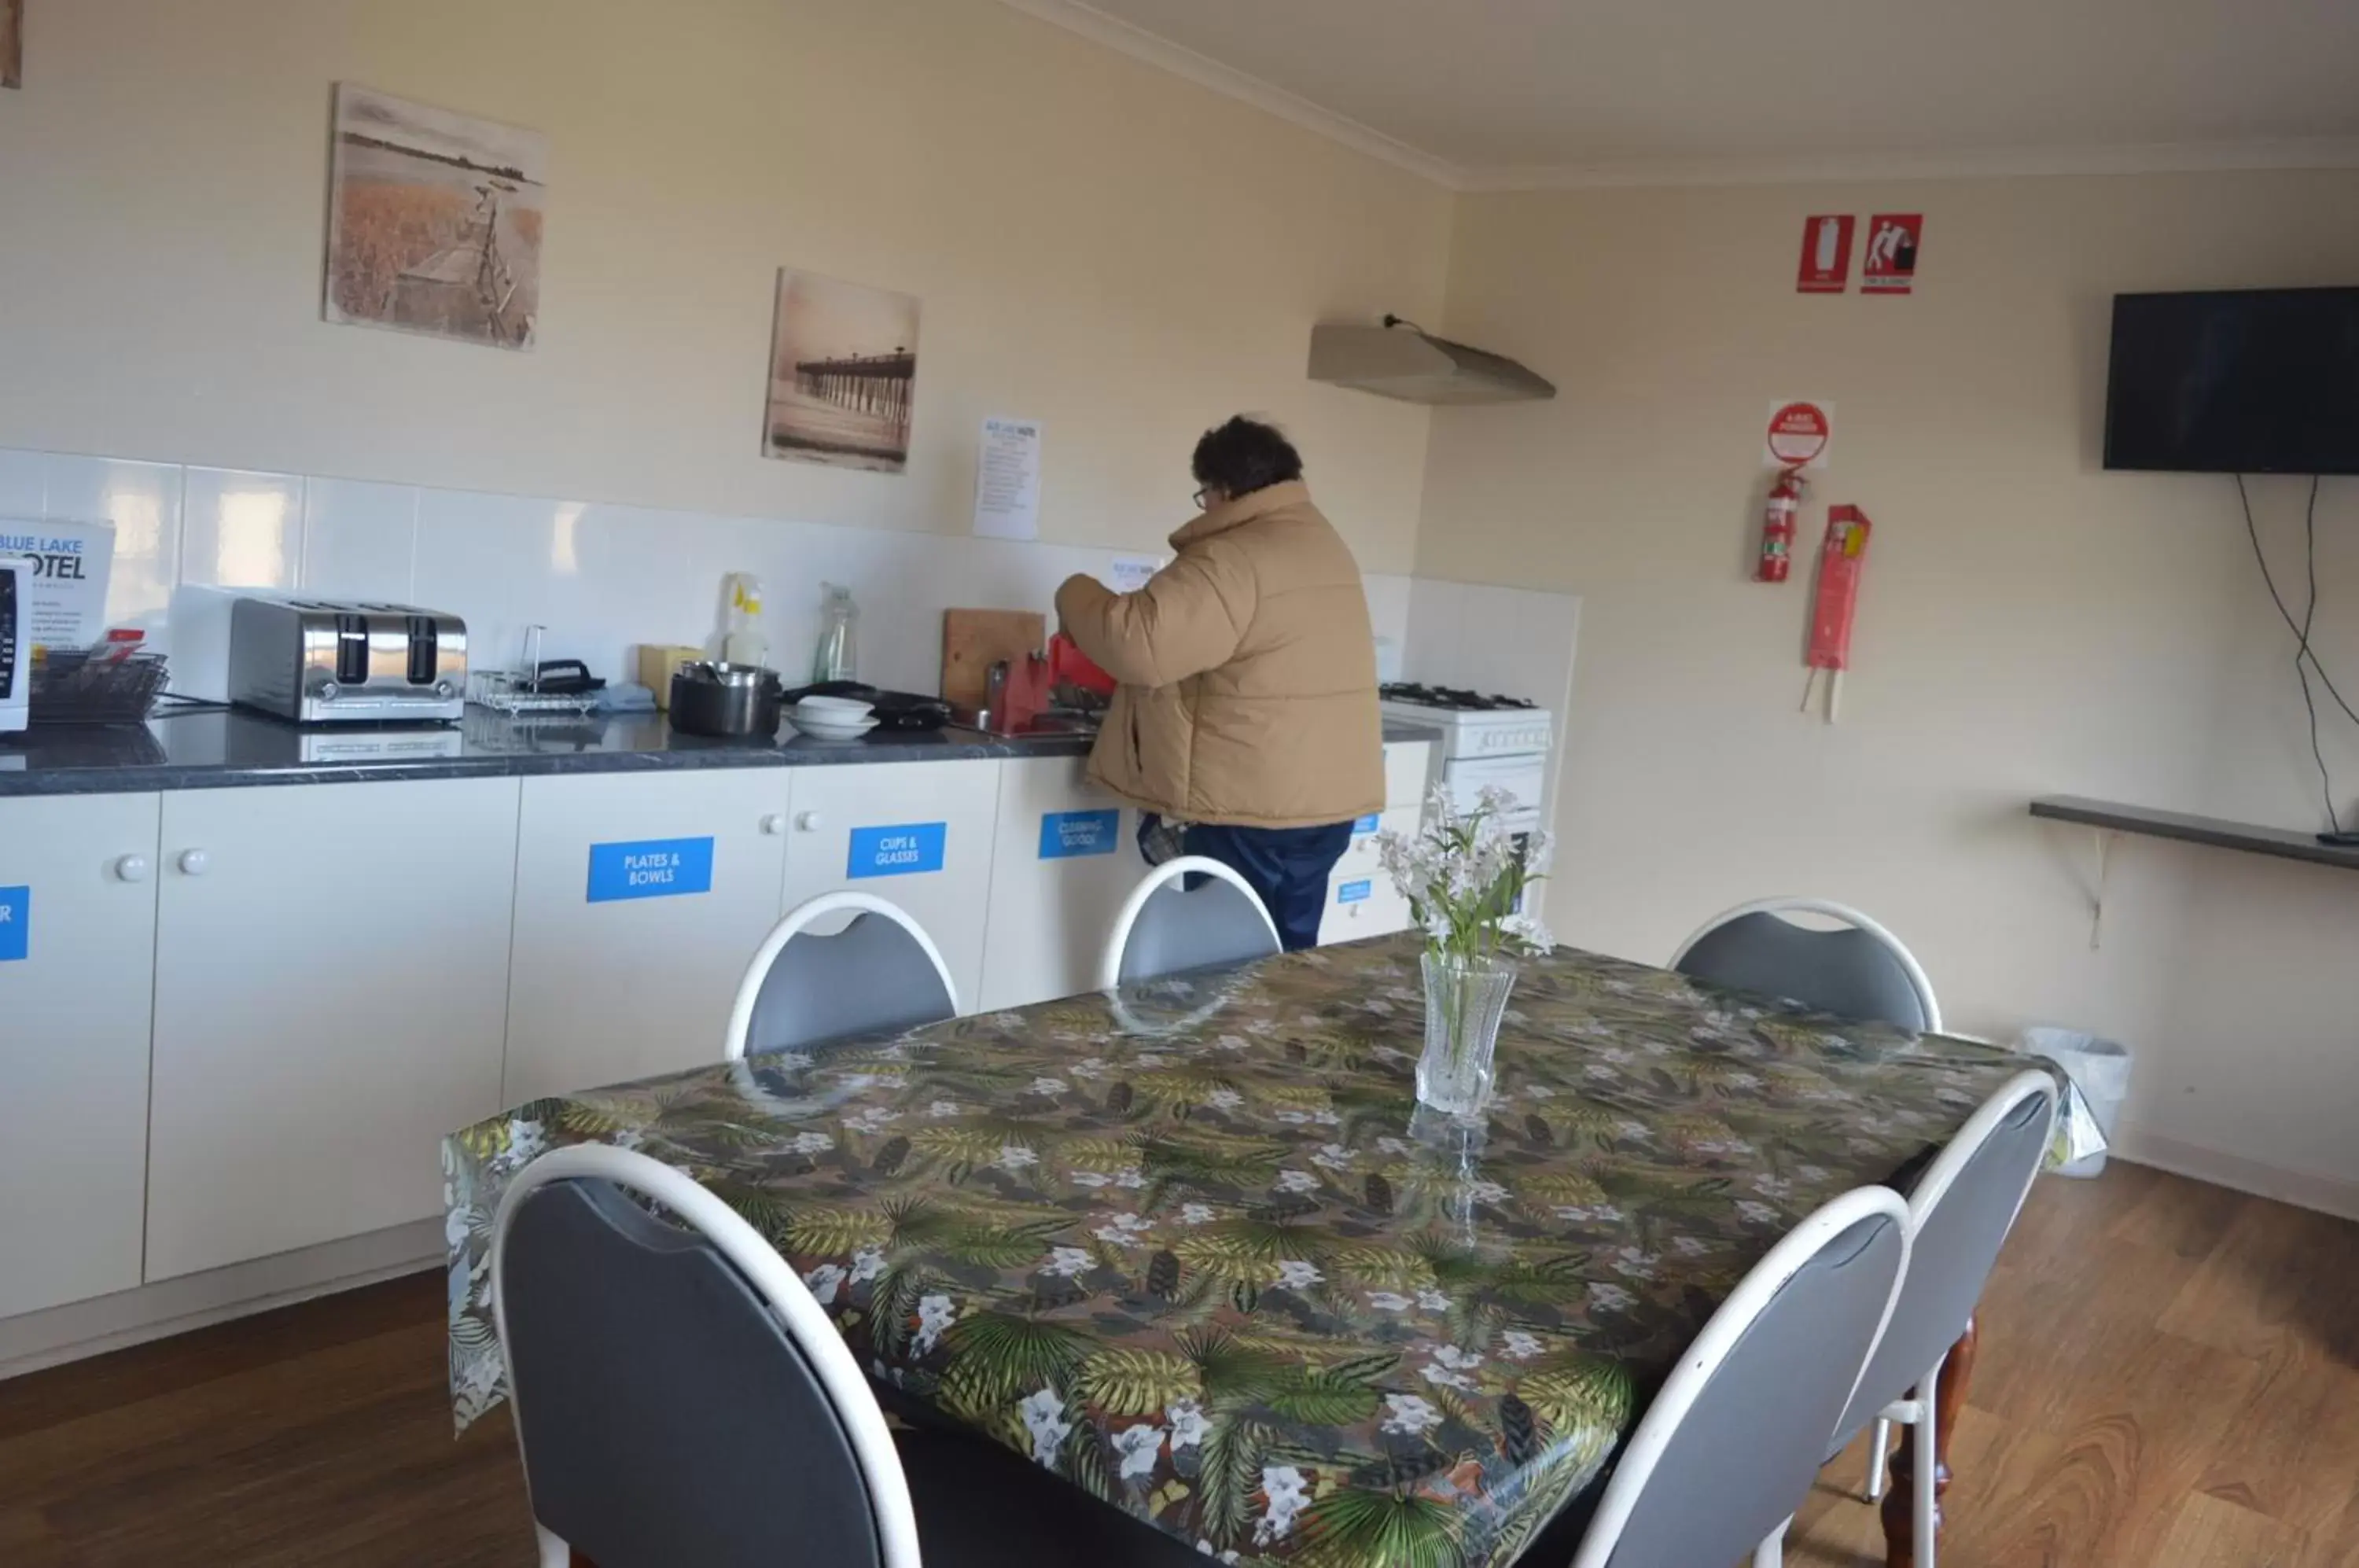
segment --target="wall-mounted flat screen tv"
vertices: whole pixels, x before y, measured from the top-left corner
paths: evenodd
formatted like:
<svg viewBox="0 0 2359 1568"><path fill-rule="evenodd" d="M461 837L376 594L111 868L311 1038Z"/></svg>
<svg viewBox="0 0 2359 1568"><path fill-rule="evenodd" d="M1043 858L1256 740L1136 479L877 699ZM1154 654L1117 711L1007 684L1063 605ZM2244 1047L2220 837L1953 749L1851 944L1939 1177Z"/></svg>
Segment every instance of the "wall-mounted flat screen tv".
<svg viewBox="0 0 2359 1568"><path fill-rule="evenodd" d="M2359 474L2359 287L2121 295L2114 299L2104 463L2109 469L2221 473Z"/></svg>

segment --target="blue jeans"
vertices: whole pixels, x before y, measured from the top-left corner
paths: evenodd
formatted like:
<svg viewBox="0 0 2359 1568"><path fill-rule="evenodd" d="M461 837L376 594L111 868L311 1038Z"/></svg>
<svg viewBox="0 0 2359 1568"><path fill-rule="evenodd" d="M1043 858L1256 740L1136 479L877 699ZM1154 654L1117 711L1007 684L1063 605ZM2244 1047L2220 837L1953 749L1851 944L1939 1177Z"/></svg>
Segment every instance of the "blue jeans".
<svg viewBox="0 0 2359 1568"><path fill-rule="evenodd" d="M1330 872L1350 844L1353 823L1347 821L1331 825L1294 829L1268 829L1203 824L1190 824L1183 838L1184 853L1216 859L1238 872L1266 905L1287 952L1314 947L1328 895Z"/></svg>

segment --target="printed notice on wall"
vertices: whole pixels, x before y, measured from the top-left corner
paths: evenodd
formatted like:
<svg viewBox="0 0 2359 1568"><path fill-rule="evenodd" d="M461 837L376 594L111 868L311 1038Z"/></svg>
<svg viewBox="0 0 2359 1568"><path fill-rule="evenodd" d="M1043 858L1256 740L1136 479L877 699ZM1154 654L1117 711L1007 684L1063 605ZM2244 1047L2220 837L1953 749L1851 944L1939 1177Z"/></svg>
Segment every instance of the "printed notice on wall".
<svg viewBox="0 0 2359 1568"><path fill-rule="evenodd" d="M27 558L34 562L29 595L29 641L37 648L82 648L98 641L105 630L105 606L114 541L112 523L15 520L0 517L0 558Z"/></svg>
<svg viewBox="0 0 2359 1568"><path fill-rule="evenodd" d="M1159 557L1115 557L1108 577L1114 592L1125 593L1135 593L1142 590L1164 564Z"/></svg>
<svg viewBox="0 0 2359 1568"><path fill-rule="evenodd" d="M1027 540L1038 539L1041 455L1041 426L1038 420L994 418L983 421L973 531L979 536Z"/></svg>

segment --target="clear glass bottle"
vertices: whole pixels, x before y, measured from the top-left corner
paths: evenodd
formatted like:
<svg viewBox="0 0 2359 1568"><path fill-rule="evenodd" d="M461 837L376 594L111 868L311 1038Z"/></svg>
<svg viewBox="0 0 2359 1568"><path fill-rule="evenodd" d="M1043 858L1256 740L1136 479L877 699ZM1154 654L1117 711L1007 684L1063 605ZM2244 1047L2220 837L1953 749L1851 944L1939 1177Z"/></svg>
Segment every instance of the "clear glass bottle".
<svg viewBox="0 0 2359 1568"><path fill-rule="evenodd" d="M823 583L826 592L812 669L813 683L857 679L856 624L859 610L847 586Z"/></svg>

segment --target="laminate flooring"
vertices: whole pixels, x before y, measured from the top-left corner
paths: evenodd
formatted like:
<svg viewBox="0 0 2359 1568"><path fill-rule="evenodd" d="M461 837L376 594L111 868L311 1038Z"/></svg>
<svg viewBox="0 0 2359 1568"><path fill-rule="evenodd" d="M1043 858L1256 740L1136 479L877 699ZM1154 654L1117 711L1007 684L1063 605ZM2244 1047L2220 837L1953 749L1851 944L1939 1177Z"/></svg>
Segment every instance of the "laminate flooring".
<svg viewBox="0 0 2359 1568"><path fill-rule="evenodd" d="M2359 1225L2119 1163L2096 1182L2040 1181L1986 1295L1982 1358L1954 1443L1944 1565L2018 1568L2359 1568ZM0 1383L0 1563L9 1568L527 1568L536 1558L511 1432L503 1413L453 1442L443 1383L443 1281L432 1272ZM1787 1560L1798 1568L1868 1568L1883 1560L1875 1511L1859 1499L1864 1454L1857 1447L1828 1469L1795 1527Z"/></svg>

